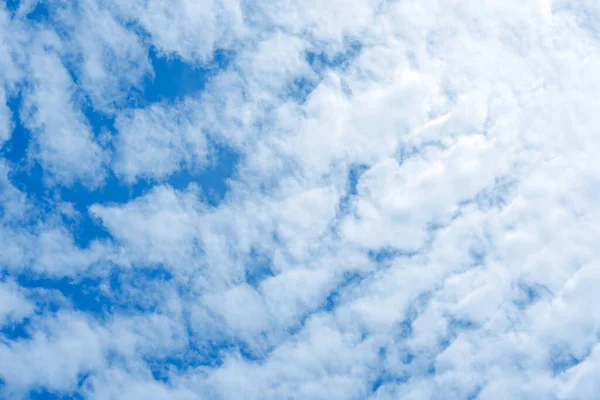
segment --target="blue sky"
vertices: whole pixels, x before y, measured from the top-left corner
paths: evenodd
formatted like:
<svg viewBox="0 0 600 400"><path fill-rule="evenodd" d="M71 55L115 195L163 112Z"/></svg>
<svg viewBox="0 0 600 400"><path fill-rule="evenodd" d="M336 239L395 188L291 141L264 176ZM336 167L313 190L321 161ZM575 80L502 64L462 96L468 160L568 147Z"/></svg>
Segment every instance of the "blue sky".
<svg viewBox="0 0 600 400"><path fill-rule="evenodd" d="M592 1L537 0L467 3L459 1L291 0L264 3L241 0L76 0L10 0L0 3L0 399L481 399L593 399L600 388L600 316L591 305L597 303L599 229L597 103L600 45L593 22L600 18L600 8Z"/></svg>

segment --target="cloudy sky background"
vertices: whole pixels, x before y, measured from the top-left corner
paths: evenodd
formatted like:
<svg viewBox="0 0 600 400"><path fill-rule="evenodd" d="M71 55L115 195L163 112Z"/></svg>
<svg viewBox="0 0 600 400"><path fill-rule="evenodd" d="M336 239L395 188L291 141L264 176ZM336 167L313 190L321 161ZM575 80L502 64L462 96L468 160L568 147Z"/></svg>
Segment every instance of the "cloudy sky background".
<svg viewBox="0 0 600 400"><path fill-rule="evenodd" d="M600 3L593 0L389 0L169 0L5 0L0 5L0 397L8 399L444 399L595 399L600 388L600 127Z"/></svg>

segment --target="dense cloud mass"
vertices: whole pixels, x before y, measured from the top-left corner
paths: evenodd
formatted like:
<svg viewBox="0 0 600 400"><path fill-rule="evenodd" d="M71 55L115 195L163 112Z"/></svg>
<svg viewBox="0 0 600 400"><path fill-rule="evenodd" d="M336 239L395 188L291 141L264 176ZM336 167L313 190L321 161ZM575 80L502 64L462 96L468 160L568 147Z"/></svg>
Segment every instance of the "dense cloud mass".
<svg viewBox="0 0 600 400"><path fill-rule="evenodd" d="M594 0L344 0L200 0L7 0L0 5L0 399L373 399L503 400L508 399L594 400L600 391L600 161L600 78L600 5Z"/></svg>

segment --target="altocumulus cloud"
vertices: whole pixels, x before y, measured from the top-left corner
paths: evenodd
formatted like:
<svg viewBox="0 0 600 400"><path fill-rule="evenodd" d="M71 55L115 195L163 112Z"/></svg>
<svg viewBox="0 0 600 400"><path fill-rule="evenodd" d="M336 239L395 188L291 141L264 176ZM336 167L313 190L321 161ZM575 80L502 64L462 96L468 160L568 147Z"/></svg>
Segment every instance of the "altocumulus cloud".
<svg viewBox="0 0 600 400"><path fill-rule="evenodd" d="M599 7L595 1L531 0L483 1L435 0L283 0L258 2L250 0L7 0L0 4L0 397L8 399L482 399L596 399L600 390L600 255L600 100Z"/></svg>

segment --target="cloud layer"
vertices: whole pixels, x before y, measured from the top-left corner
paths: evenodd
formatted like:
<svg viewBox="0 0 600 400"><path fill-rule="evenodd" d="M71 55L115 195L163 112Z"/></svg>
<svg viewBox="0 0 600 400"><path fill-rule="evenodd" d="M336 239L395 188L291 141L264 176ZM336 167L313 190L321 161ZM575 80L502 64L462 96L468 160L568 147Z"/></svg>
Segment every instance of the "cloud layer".
<svg viewBox="0 0 600 400"><path fill-rule="evenodd" d="M600 315L595 309L599 294L600 181L598 123L600 44L596 24L600 11L593 1L523 0L476 2L445 0L412 1L282 1L210 0L205 1L21 0L0 4L0 398L179 399L593 399L600 388Z"/></svg>

